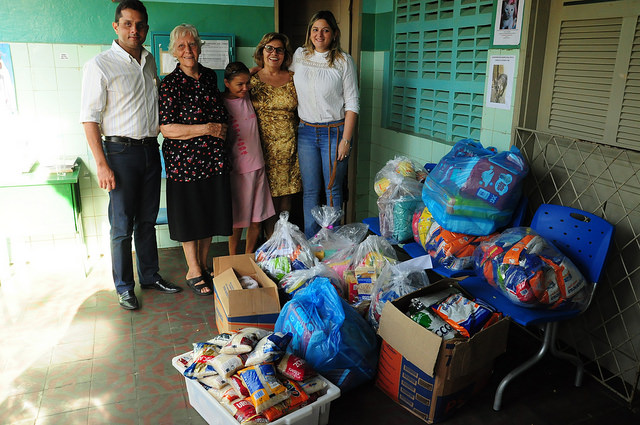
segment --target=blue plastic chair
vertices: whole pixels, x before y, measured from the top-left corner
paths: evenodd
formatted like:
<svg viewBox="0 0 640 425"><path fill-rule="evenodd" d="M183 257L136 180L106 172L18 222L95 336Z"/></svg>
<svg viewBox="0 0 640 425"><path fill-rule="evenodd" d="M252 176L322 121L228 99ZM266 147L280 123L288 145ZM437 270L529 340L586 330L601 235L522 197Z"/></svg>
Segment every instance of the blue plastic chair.
<svg viewBox="0 0 640 425"><path fill-rule="evenodd" d="M614 226L602 218L581 210L557 205L543 204L537 209L530 227L570 258L588 280L594 283L592 292L589 299L590 304L597 283L600 278L614 234ZM558 322L576 317L580 311L556 311L521 307L512 302L480 276L474 276L461 281L460 285L475 298L481 299L522 326L538 325L544 329L544 338L540 349L534 356L517 367L504 377L497 388L492 409L500 411L504 389L515 378L538 362L548 352L555 356L573 362L577 368L574 386L580 386L582 382L584 367L580 359L576 356L559 351L556 344Z"/></svg>
<svg viewBox="0 0 640 425"><path fill-rule="evenodd" d="M158 215L156 221L156 225L164 225L168 224L167 209L166 207L161 207L160 209L159 207ZM161 168L161 177L162 179L166 179L166 174L164 158L162 152L161 148L160 150Z"/></svg>

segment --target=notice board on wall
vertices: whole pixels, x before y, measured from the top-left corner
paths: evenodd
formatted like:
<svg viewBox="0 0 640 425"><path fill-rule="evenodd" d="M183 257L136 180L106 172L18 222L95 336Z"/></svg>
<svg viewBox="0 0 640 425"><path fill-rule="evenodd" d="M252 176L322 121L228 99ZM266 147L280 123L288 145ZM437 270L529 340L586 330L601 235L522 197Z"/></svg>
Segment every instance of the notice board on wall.
<svg viewBox="0 0 640 425"><path fill-rule="evenodd" d="M235 61L235 34L210 34L199 34L203 43L198 61L202 65L211 69L215 70L218 78L218 86L221 91L224 91L224 70L228 63ZM169 52L169 48L170 33L166 32L152 32L151 37L151 50L156 62L157 67L160 79L172 72L175 68L177 61Z"/></svg>

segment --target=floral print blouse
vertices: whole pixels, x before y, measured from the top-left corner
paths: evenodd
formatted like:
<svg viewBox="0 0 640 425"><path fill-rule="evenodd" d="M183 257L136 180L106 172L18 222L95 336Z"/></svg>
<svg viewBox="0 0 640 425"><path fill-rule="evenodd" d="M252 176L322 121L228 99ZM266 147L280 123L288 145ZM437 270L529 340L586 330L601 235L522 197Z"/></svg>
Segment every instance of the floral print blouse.
<svg viewBox="0 0 640 425"><path fill-rule="evenodd" d="M159 99L159 117L160 125L173 124L204 124L210 122L227 124L228 120L228 114L223 101L223 96L217 86L217 76L213 70L199 65L200 76L197 80L185 74L177 64L175 70L164 78L160 86ZM230 172L230 163L226 147L226 142L222 139L208 135L185 140L180 140L165 138L162 147L167 177L177 182L187 182L199 180Z"/></svg>

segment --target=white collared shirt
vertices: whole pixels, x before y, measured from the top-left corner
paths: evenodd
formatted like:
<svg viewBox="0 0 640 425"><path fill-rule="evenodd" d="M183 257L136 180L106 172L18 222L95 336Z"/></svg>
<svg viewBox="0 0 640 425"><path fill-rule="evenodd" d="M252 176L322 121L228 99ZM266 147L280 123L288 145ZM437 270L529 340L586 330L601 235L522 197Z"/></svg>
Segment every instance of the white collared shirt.
<svg viewBox="0 0 640 425"><path fill-rule="evenodd" d="M80 122L99 122L104 136L119 136L140 139L147 137L156 137L159 131L158 96L158 81L156 65L152 55L143 47L140 64L114 41L110 49L99 54L86 63L83 70Z"/></svg>
<svg viewBox="0 0 640 425"><path fill-rule="evenodd" d="M301 46L294 54L292 64L289 69L294 72L294 82L298 97L298 115L302 120L312 123L325 123L345 119L345 111L352 111L359 114L359 97L356 72L353 60L347 53L343 53L343 58L336 58L333 67L329 67L327 57L329 52L323 53L314 52L308 57Z"/></svg>

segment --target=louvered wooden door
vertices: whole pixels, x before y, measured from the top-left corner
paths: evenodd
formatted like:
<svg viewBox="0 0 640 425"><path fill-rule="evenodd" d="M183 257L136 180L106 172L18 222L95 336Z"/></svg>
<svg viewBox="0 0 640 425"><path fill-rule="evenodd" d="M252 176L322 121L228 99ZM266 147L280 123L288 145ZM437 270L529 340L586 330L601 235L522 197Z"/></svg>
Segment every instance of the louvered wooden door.
<svg viewBox="0 0 640 425"><path fill-rule="evenodd" d="M569 137L640 150L640 26L638 18L640 14L640 0L609 1L553 0L551 7L538 119L538 129Z"/></svg>

